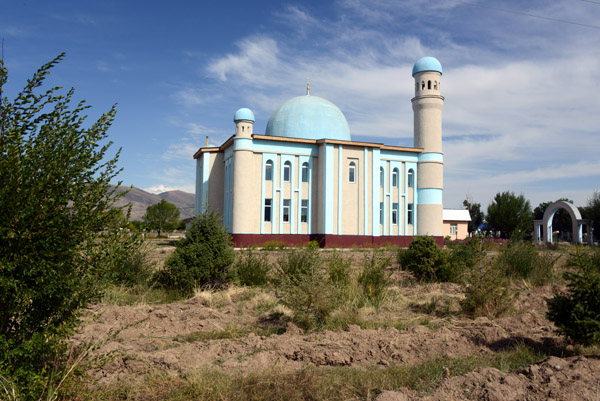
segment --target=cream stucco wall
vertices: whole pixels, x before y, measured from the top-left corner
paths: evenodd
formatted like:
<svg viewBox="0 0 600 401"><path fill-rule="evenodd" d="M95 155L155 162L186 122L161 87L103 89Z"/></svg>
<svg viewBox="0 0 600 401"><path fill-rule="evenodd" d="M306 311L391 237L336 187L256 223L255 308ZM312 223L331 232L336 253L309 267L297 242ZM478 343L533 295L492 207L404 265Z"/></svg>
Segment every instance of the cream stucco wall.
<svg viewBox="0 0 600 401"><path fill-rule="evenodd" d="M468 238L468 223L464 221L443 221L443 236L445 237L449 236L453 240L462 240ZM452 234L450 233L452 223L457 225L457 234Z"/></svg>

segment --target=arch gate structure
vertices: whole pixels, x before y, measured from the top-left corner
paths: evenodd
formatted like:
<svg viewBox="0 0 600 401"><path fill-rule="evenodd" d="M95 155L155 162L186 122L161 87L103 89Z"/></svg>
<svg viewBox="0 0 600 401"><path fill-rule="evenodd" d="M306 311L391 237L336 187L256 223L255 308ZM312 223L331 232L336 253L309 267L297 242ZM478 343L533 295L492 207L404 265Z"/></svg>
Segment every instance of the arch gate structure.
<svg viewBox="0 0 600 401"><path fill-rule="evenodd" d="M584 225L587 226L587 236L586 241L588 245L594 245L593 234L592 220L582 219L579 210L571 203L563 201L557 201L547 207L542 220L534 220L534 237L535 243L539 243L543 242L548 243L553 243L552 228L552 223L555 213L560 209L564 209L570 214L572 225L572 237L575 243L583 244L583 229Z"/></svg>

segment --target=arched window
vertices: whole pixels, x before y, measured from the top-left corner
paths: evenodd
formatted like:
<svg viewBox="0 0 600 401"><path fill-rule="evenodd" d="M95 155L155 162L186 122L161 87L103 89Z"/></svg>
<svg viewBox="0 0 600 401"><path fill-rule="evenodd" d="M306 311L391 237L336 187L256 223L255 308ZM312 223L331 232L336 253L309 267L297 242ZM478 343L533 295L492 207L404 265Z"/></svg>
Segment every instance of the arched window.
<svg viewBox="0 0 600 401"><path fill-rule="evenodd" d="M430 90L432 86L431 84L431 80L429 80L428 83L428 89Z"/></svg>
<svg viewBox="0 0 600 401"><path fill-rule="evenodd" d="M381 188L384 188L384 180L385 176L383 167L380 167L380 184Z"/></svg>
<svg viewBox="0 0 600 401"><path fill-rule="evenodd" d="M285 182L289 182L290 181L291 169L291 162L287 161L284 164L283 175L283 179Z"/></svg>
<svg viewBox="0 0 600 401"><path fill-rule="evenodd" d="M407 179L407 186L410 188L414 188L414 173L413 169L409 169Z"/></svg>
<svg viewBox="0 0 600 401"><path fill-rule="evenodd" d="M437 81L434 81L434 89L437 90L438 89L438 85Z"/></svg>
<svg viewBox="0 0 600 401"><path fill-rule="evenodd" d="M421 83L421 89L424 90L425 88L425 83L423 80Z"/></svg>
<svg viewBox="0 0 600 401"><path fill-rule="evenodd" d="M349 167L349 182L351 183L355 183L356 181L356 163L354 162L350 162Z"/></svg>
<svg viewBox="0 0 600 401"><path fill-rule="evenodd" d="M392 174L392 187L398 187L399 183L398 185L399 170L396 168L394 168Z"/></svg>
<svg viewBox="0 0 600 401"><path fill-rule="evenodd" d="M273 177L273 161L268 159L265 165L265 180L268 181L272 181Z"/></svg>
<svg viewBox="0 0 600 401"><path fill-rule="evenodd" d="M308 182L308 162L304 162L302 165L301 174L301 178L302 182Z"/></svg>

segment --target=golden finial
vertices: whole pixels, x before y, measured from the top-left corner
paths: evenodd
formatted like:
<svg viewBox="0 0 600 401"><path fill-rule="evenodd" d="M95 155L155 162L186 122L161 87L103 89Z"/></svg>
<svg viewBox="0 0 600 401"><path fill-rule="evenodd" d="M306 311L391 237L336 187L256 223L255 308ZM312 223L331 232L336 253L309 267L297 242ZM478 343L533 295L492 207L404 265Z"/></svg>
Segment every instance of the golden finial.
<svg viewBox="0 0 600 401"><path fill-rule="evenodd" d="M307 96L310 95L310 80L307 76Z"/></svg>

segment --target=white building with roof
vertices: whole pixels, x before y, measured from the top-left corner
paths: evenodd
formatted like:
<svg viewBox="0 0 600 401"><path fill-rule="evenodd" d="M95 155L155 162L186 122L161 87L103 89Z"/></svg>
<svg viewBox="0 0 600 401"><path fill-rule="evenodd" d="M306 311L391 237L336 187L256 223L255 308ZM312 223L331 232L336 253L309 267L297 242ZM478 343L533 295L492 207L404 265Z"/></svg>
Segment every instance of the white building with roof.
<svg viewBox="0 0 600 401"><path fill-rule="evenodd" d="M271 115L264 134L253 133L255 117L251 110L243 108L234 113L235 134L219 147L202 147L193 155L197 162L196 179L196 212L203 213L208 207L220 213L237 246L261 245L269 241L281 241L290 245L316 240L323 246L377 246L387 244L407 245L415 235L431 235L441 244L444 236L442 196L443 188L442 115L444 99L441 95L442 66L434 57L424 57L413 66L415 95L412 101L414 116L414 147L391 146L378 143L352 141L347 120L339 108L327 100L309 93L287 100Z"/></svg>

